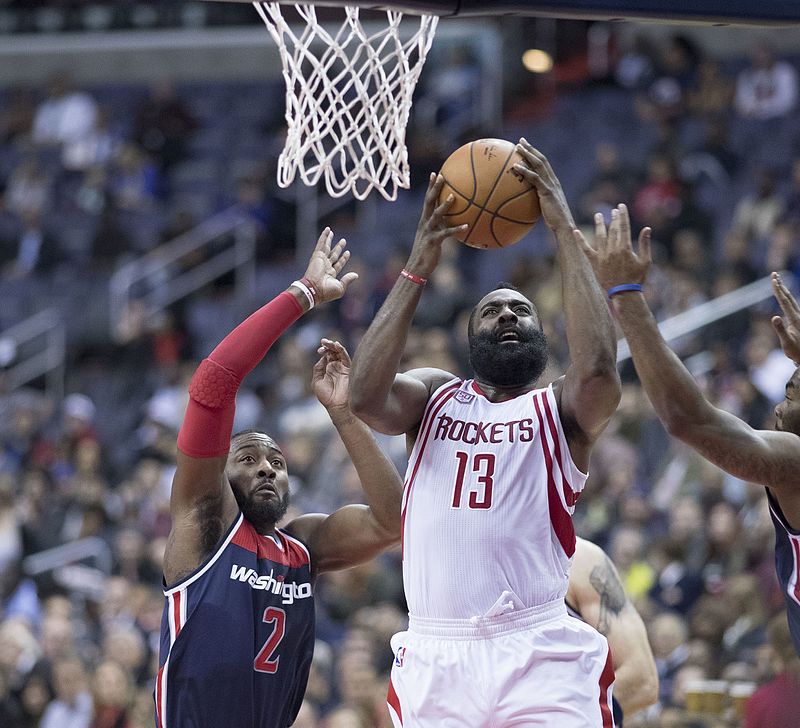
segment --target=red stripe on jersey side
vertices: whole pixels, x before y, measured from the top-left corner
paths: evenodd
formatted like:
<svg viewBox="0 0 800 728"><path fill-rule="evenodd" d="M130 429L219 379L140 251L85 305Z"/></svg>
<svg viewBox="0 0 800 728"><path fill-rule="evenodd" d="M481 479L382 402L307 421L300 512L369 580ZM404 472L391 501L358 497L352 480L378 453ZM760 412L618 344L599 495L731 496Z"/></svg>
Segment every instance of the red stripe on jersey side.
<svg viewBox="0 0 800 728"><path fill-rule="evenodd" d="M178 638L182 627L181 620L181 591L177 591L172 595L173 607L173 619L175 627L173 642Z"/></svg>
<svg viewBox="0 0 800 728"><path fill-rule="evenodd" d="M393 709L402 725L403 721L402 716L402 712L399 699L390 677L388 689L387 704Z"/></svg>
<svg viewBox="0 0 800 728"><path fill-rule="evenodd" d="M570 514L565 510L557 489L553 474L554 464L546 439L544 428L544 421L538 395L534 395L533 401L539 423L539 436L546 464L548 476L548 504L551 523L558 539L566 555L571 558L575 552L576 538Z"/></svg>
<svg viewBox="0 0 800 728"><path fill-rule="evenodd" d="M401 550L404 551L405 543L405 518L408 504L408 500L419 468L435 417L439 411L454 394L461 384L457 382L444 390L432 401L427 414L427 421L423 417L423 427L426 429L421 428L418 437L422 438L416 461L406 487L405 486L404 503L401 512Z"/></svg>
<svg viewBox="0 0 800 728"><path fill-rule="evenodd" d="M610 648L609 648L605 665L599 680L600 696L599 702L603 728L614 728L614 724L612 708L609 704L609 690L614 681L615 676L612 664L612 658Z"/></svg>
<svg viewBox="0 0 800 728"><path fill-rule="evenodd" d="M156 713L156 728L164 728L164 717L162 714L162 675L165 667L161 667L157 674L155 693Z"/></svg>
<svg viewBox="0 0 800 728"><path fill-rule="evenodd" d="M795 582L792 596L796 602L800 603L800 542L795 538L788 534L787 534L793 547L794 559L794 578Z"/></svg>
<svg viewBox="0 0 800 728"><path fill-rule="evenodd" d="M243 519L242 523L233 538L231 543L256 554L258 559L267 559L294 569L309 563L308 556L303 548L297 544L287 539L281 539L286 549L281 549L270 537L259 534L251 523Z"/></svg>
<svg viewBox="0 0 800 728"><path fill-rule="evenodd" d="M575 493L567 479L566 474L568 470L563 458L560 446L560 441L554 419L554 416L551 410L549 399L545 392L542 396L544 410L547 418L549 428L554 445L556 460L561 472L563 486L563 490L565 501L569 507L573 507L579 498L580 493Z"/></svg>

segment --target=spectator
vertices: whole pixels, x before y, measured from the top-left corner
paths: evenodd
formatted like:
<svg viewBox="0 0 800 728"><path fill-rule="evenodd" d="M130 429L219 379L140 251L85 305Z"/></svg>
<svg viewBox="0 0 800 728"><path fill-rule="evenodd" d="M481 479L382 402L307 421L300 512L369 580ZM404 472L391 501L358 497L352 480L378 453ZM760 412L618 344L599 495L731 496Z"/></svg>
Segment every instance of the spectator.
<svg viewBox="0 0 800 728"><path fill-rule="evenodd" d="M56 662L53 666L53 676L56 699L50 702L45 711L39 728L89 728L92 717L93 708L91 696L88 691L84 666L79 660L73 658Z"/></svg>
<svg viewBox="0 0 800 728"><path fill-rule="evenodd" d="M745 728L793 728L800 713L800 659L794 652L785 614L779 614L771 620L768 627L769 641L772 653L774 676L769 682L759 688L747 702L745 710Z"/></svg>
<svg viewBox="0 0 800 728"><path fill-rule="evenodd" d="M32 135L35 142L42 144L56 144L60 145L81 141L91 133L95 126L97 115L97 104L88 93L74 89L71 76L65 72L59 72L52 77L49 83L48 96L38 107L34 117Z"/></svg>
<svg viewBox="0 0 800 728"><path fill-rule="evenodd" d="M744 196L737 204L733 217L733 228L751 244L757 243L760 247L765 245L784 211L784 198L777 190L775 173L771 170L766 168L762 168L755 174L755 194Z"/></svg>
<svg viewBox="0 0 800 728"><path fill-rule="evenodd" d="M166 172L171 167L185 158L188 140L199 125L186 105L181 101L172 82L166 80L156 83L151 87L149 96L136 113L134 140L156 161L162 172Z"/></svg>
<svg viewBox="0 0 800 728"><path fill-rule="evenodd" d="M797 71L789 62L776 60L773 49L768 43L762 42L755 46L751 54L750 66L738 74L736 84L735 107L740 116L758 120L767 120L785 116L794 109L797 99Z"/></svg>

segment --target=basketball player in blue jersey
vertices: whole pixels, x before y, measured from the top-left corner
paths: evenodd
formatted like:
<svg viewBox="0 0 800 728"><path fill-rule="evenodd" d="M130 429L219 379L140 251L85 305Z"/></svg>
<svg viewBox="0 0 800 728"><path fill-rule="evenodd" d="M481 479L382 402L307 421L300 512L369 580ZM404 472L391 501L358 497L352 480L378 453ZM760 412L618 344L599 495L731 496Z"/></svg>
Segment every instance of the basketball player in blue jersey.
<svg viewBox="0 0 800 728"><path fill-rule="evenodd" d="M340 344L323 339L313 377L313 390L328 412L357 470L369 505L349 505L330 515L311 514L298 517L281 529L276 526L286 512L289 497L287 464L279 445L265 433L247 432L231 437L236 392L244 376L257 365L277 338L309 308L341 297L356 274L339 276L349 257L342 241L331 249L331 232L323 231L303 277L237 327L199 366L190 383L190 399L178 440L177 468L171 494L172 527L164 559L165 609L162 621L160 664L155 690L157 728L285 728L293 723L304 694L314 643L314 580L321 572L349 567L372 558L399 540L400 479L363 422L354 417L348 407L349 356Z"/></svg>
<svg viewBox="0 0 800 728"><path fill-rule="evenodd" d="M741 480L765 486L772 519L776 530L776 566L788 611L789 624L796 651L800 654L800 366L786 383L785 398L775 409L776 431L756 430L737 417L712 405L705 397L693 377L663 339L644 295L643 288L651 261L649 228L644 228L639 235L638 253L634 252L627 209L620 204L618 216L621 223L614 234L598 236L594 247L583 241L585 254L592 264L599 282L606 289L618 321L628 342L639 379L657 414L670 434L689 445L715 465ZM773 323L785 352L796 364L800 364L800 308L774 272L773 289L785 317L773 317Z"/></svg>
<svg viewBox="0 0 800 728"><path fill-rule="evenodd" d="M394 660L388 699L393 725L427 728L551 725L572 728L614 725L610 707L613 670L607 642L596 630L567 614L564 601L575 540L571 517L586 478L591 449L617 407L620 395L614 330L606 300L576 239L579 235L559 181L546 158L522 139L517 147L525 162L514 168L538 192L543 218L556 237L571 363L564 377L549 386L538 383L547 362L547 344L536 308L522 293L505 284L481 298L467 327L474 378L465 381L436 368L397 373L408 331L427 278L439 263L442 241L457 230L446 223L452 197L436 206L443 179L432 175L409 261L358 347L351 379L351 404L355 413L380 432L407 435L411 449L401 508L404 588L409 608L409 630L393 637Z"/></svg>
<svg viewBox="0 0 800 728"><path fill-rule="evenodd" d="M623 726L623 716L630 716L654 704L658 699L658 675L644 622L625 592L614 564L600 547L585 539L577 538L575 554L569 576L569 585L565 599L569 613L591 625L607 638L611 652L615 676L613 700L615 724Z"/></svg>

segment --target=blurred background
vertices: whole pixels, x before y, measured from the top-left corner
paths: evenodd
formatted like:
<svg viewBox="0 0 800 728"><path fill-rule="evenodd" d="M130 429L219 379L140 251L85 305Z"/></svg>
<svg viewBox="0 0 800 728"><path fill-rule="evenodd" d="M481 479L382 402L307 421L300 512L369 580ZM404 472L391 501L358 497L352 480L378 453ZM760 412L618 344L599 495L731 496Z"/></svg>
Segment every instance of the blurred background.
<svg viewBox="0 0 800 728"><path fill-rule="evenodd" d="M276 187L275 170L284 135L284 88L277 51L252 6L244 4L0 0L0 726L142 728L153 725L152 691L163 597L160 585L176 439L194 367L231 328L299 275L323 225L348 238L359 280L343 301L312 314L286 334L239 392L236 428L261 427L279 440L289 461L294 513L331 510L362 498L359 483L325 414L310 392L310 373L320 335L341 339L352 351L401 270L416 229L426 179L458 145L479 137L527 138L551 159L580 225L624 200L637 226L652 225L657 260L646 293L660 320L688 312L671 340L713 401L756 427L769 427L793 365L781 354L768 320L775 310L765 276L774 269L800 274L800 117L797 107L800 31L533 19L442 20L418 88L407 135L413 186L396 201L329 199L322 189ZM722 728L743 725L731 701L714 716L687 712L686 683L711 679L774 706L800 688L774 568L774 535L763 489L729 477L665 435L627 362L623 362L623 402L593 456L590 478L575 517L577 532L607 549L648 626L661 680L659 704L625 725ZM318 584L318 641L305 705L296 724L302 728L390 728L384 703L391 657L389 635L406 627L399 554L390 553L368 565L323 577ZM551 239L541 223L526 240L510 250L484 253L452 243L425 291L402 366L432 365L467 375L466 319L481 291L507 278L537 302L551 346L550 379L560 375L567 361L559 277ZM403 441L380 438L400 470L406 469Z"/></svg>

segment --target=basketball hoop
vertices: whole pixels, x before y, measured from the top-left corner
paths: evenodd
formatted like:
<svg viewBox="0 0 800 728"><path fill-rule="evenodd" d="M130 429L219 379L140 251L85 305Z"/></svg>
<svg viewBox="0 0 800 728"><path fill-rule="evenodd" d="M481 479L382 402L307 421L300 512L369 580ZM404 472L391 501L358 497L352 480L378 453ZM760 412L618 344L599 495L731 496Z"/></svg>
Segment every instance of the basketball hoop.
<svg viewBox="0 0 800 728"><path fill-rule="evenodd" d="M284 148L279 158L278 185L287 188L298 173L305 185L314 186L324 177L328 193L334 197L344 196L349 190L360 201L376 188L387 200L396 200L398 187L408 188L410 183L405 133L415 88L435 33L438 17L428 15L412 16L407 25L419 24L404 41L401 35L402 11L386 10L387 26L369 34L361 23L358 7L345 7L346 18L337 30L330 32L319 23L314 5L301 4L293 6L306 25L300 34L295 33L285 19L279 2L253 2L279 48L286 87L286 116L288 131Z"/></svg>

